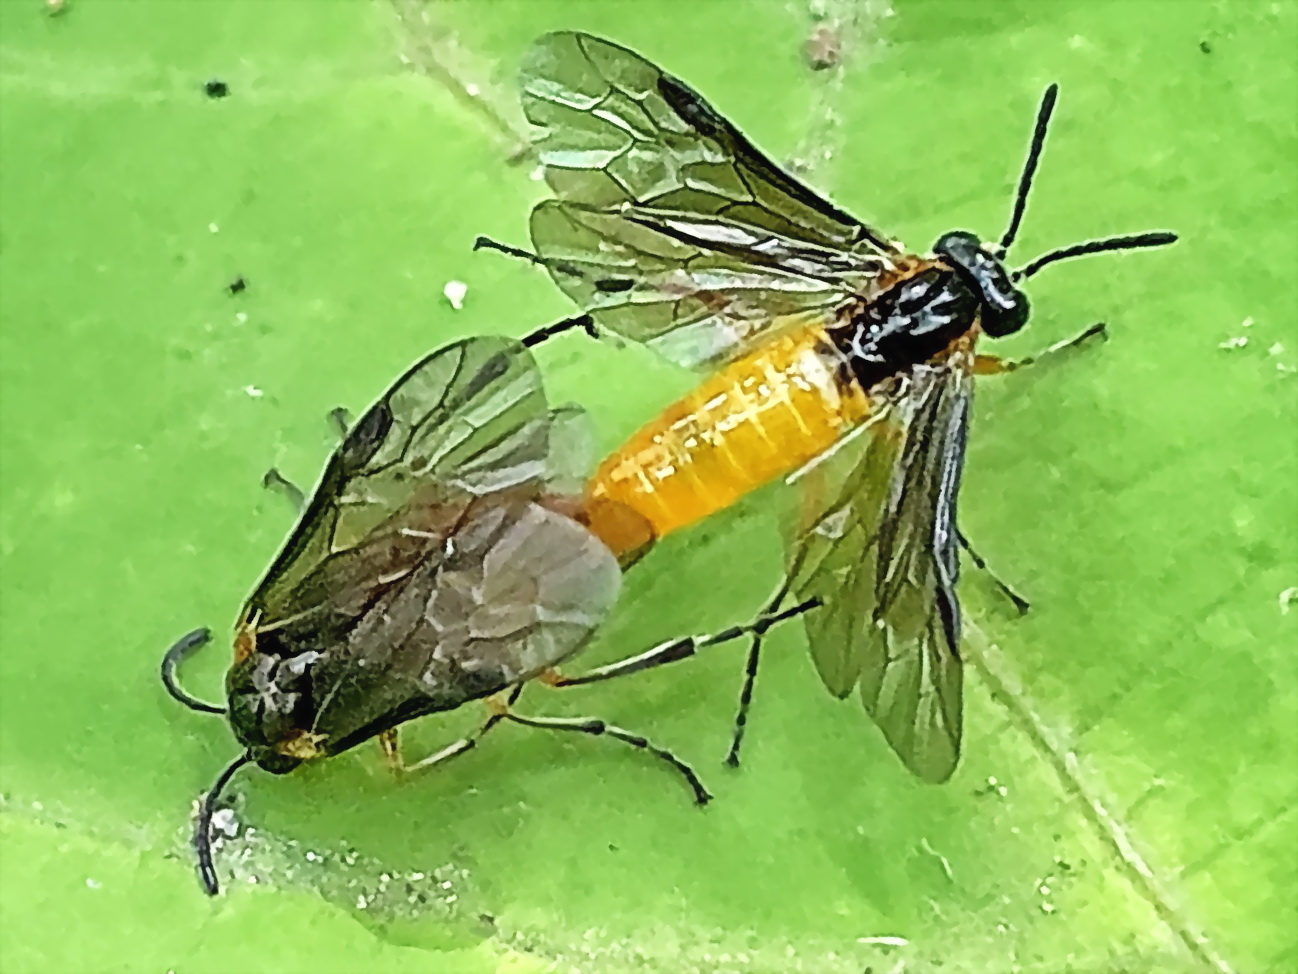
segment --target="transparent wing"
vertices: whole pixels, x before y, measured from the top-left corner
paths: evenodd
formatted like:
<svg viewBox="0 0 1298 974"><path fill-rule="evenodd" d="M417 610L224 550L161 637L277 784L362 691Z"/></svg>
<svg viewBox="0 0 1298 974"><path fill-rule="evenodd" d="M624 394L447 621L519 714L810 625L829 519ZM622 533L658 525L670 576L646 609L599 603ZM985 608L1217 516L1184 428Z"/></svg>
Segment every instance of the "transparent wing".
<svg viewBox="0 0 1298 974"><path fill-rule="evenodd" d="M475 499L434 556L422 560L408 576L386 588L311 671L313 699L319 702L311 731L326 741L333 754L386 728L425 713L450 709L531 678L577 652L609 612L618 594L622 574L612 553L578 523L533 501L496 496Z"/></svg>
<svg viewBox="0 0 1298 974"><path fill-rule="evenodd" d="M858 687L864 707L909 769L924 781L941 782L950 776L958 761L961 740L962 672L959 653L960 619L955 587L958 576L958 540L954 524L972 391L971 358L963 351L942 364L918 366L866 438L857 461L794 545L788 584L799 600L818 595L825 607L804 617L813 659L828 690L842 698Z"/></svg>
<svg viewBox="0 0 1298 974"><path fill-rule="evenodd" d="M785 316L827 308L862 290L903 253L896 243L849 216L777 166L691 88L625 48L580 32L543 35L527 52L520 77L524 113L539 130L538 148L546 179L558 198L538 205L530 222L534 246L560 287L611 331L652 345L682 365L700 366L735 357L758 335L780 326Z"/></svg>
<svg viewBox="0 0 1298 974"><path fill-rule="evenodd" d="M557 414L549 409L536 365L527 349L510 339L482 337L459 341L439 349L414 365L359 419L335 451L300 520L245 609L245 616L257 612L264 624L341 599L363 599L375 584L419 561L452 530L473 498L506 490L534 495L547 485L551 471L576 469L582 462L555 454L573 448L580 440L570 434L550 439L553 426L575 426L571 406Z"/></svg>
<svg viewBox="0 0 1298 974"><path fill-rule="evenodd" d="M226 679L249 724L275 742L309 732L313 753L337 753L418 715L451 708L525 680L577 651L612 607L621 582L614 553L572 516L573 500L559 492L581 465L572 454L585 446L578 408L549 409L532 355L519 343L501 338L473 338L446 346L414 365L364 414L332 456L306 511L244 611L240 634L249 645Z"/></svg>

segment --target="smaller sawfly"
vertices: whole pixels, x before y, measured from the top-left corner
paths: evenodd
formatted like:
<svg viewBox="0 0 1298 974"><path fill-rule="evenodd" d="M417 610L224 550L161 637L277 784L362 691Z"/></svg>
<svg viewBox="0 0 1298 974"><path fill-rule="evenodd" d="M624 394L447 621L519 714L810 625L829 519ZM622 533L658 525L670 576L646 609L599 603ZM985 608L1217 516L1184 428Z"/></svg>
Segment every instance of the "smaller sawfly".
<svg viewBox="0 0 1298 974"><path fill-rule="evenodd" d="M201 883L213 895L218 888L211 838L212 816L231 776L249 763L279 775L377 738L390 765L403 772L428 767L468 751L502 719L538 728L608 736L660 758L684 778L700 806L711 797L693 770L670 752L598 718L546 718L517 714L512 708L526 682L545 675L581 649L617 601L624 568L637 554L593 530L580 493L590 454L582 411L574 406L549 407L530 345L587 319L576 319L521 340L480 337L453 342L416 363L352 426L331 456L293 531L237 617L224 707L204 702L182 689L175 676L178 663L211 638L207 629L196 630L176 642L164 656L160 676L171 696L194 711L226 715L243 752L223 770L201 803L194 839ZM413 765L404 763L398 741L399 724L487 697L491 714L475 732ZM595 670L591 681L635 672L765 628L810 606L706 636L675 638L633 658L636 664ZM626 526L600 502L601 525Z"/></svg>

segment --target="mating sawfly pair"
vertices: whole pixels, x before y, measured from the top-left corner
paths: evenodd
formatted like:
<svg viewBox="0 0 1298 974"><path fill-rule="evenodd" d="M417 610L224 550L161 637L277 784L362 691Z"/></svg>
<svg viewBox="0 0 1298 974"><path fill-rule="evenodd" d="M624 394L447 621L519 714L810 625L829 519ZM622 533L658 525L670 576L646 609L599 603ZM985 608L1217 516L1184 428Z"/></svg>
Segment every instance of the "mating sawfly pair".
<svg viewBox="0 0 1298 974"><path fill-rule="evenodd" d="M403 768L396 728L407 720L487 698L492 713L476 732L412 766L425 767L466 751L501 720L612 737L652 753L683 775L700 805L710 797L690 767L644 738L598 720L525 717L511 709L528 680L568 686L635 673L745 635L752 638L729 761L736 763L766 630L785 617L801 615L818 675L836 698L856 693L893 751L923 781L944 782L957 766L961 736L960 612L955 590L963 547L955 511L976 376L1022 366L977 352L977 340L1017 333L1029 317L1021 283L1055 261L1088 254L1166 245L1176 237L1163 231L1095 240L1055 250L1013 270L1004 263L1022 218L1056 96L1051 85L1041 105L1007 231L994 246L963 230L944 234L923 257L837 208L775 164L690 87L625 48L582 33L544 35L529 48L520 76L522 99L552 196L532 210L530 252L481 238L478 243L541 264L584 314L522 339L472 338L436 350L411 368L357 421L334 452L296 527L239 615L225 708L203 704L175 685L174 664L207 637L202 630L178 642L163 661L164 683L186 705L227 715L244 752L223 772L203 803L195 838L204 886L217 889L208 836L214 803L232 773L249 762L277 774L377 737L392 765ZM622 573L653 540L719 512L764 483L797 475L807 488L787 526L787 570L775 597L752 625L670 642L573 678L554 669L581 651L617 598ZM575 325L645 343L680 365L705 371L703 382L592 469L583 457L580 409L549 405L529 346Z"/></svg>

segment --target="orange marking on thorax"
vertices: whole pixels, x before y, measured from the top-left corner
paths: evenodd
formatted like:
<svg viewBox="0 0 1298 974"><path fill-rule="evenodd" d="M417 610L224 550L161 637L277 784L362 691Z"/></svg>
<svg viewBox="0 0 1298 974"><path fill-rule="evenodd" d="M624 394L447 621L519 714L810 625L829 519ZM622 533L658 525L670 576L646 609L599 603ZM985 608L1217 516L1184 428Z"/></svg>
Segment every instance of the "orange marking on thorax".
<svg viewBox="0 0 1298 974"><path fill-rule="evenodd" d="M253 655L256 650L256 644L257 624L260 613L256 612L249 614L246 608L244 613L236 624L233 646L234 656L234 662L239 663Z"/></svg>
<svg viewBox="0 0 1298 974"><path fill-rule="evenodd" d="M841 357L819 324L785 334L719 371L644 427L602 463L588 484L586 504L590 529L620 555L617 525L605 524L599 509L630 508L646 520L658 538L730 506L751 491L813 460L870 414L869 396L845 375Z"/></svg>

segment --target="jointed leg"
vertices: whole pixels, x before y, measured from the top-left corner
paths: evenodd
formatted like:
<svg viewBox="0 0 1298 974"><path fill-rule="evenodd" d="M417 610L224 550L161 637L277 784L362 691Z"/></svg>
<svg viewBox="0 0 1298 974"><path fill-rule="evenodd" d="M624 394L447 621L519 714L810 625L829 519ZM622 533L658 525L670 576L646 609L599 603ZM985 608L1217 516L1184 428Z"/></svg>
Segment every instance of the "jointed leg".
<svg viewBox="0 0 1298 974"><path fill-rule="evenodd" d="M579 268L568 262L560 260L548 259L530 251L502 243L484 235L476 237L472 250L476 251L481 250L493 250L513 258L524 260L537 265L553 269L568 276L575 277L582 277L586 276Z"/></svg>
<svg viewBox="0 0 1298 974"><path fill-rule="evenodd" d="M782 586L755 623L733 626L714 634L703 636L688 636L662 643L644 652L575 676L566 676L553 669L545 671L538 677L539 681L553 687L567 687L613 679L681 660L696 654L699 650L731 641L746 635L754 637L745 666L745 676L731 746L726 759L727 764L737 766L739 749L743 736L760 658L761 643L767 631L778 623L821 605L819 599L811 599L779 612L779 605L788 593L787 586Z"/></svg>
<svg viewBox="0 0 1298 974"><path fill-rule="evenodd" d="M329 411L328 418L330 425L337 434L340 441L345 440L351 424L352 418L346 407L339 406Z"/></svg>
<svg viewBox="0 0 1298 974"><path fill-rule="evenodd" d="M744 679L734 720L731 743L725 758L725 764L731 767L738 767L740 763L740 752L745 734L749 710L751 706L758 671L760 664L761 651L765 630L754 632L745 664ZM769 616L775 613L789 593L787 577L768 604L763 615ZM819 600L813 600L802 606L820 605Z"/></svg>
<svg viewBox="0 0 1298 974"><path fill-rule="evenodd" d="M706 804L712 797L691 767L670 752L653 744L644 737L607 723L597 718L554 718L532 717L514 713L511 708L524 689L520 683L505 699L487 698L485 702L491 714L476 731L411 765L406 765L400 755L397 728L388 729L377 737L385 761L396 774L403 775L429 768L469 751L494 727L505 720L540 729L577 732L597 736L608 736L642 750L667 763L686 779L698 805Z"/></svg>
<svg viewBox="0 0 1298 974"><path fill-rule="evenodd" d="M263 476L262 481L263 487L279 491L286 496L300 513L305 507L306 503L306 497L302 489L282 475L276 467L270 467Z"/></svg>
<svg viewBox="0 0 1298 974"><path fill-rule="evenodd" d="M272 467L263 475L262 482L263 487L280 491L291 501L299 512L305 508L307 501L304 491L296 484L287 478L276 467ZM327 414L329 423L341 441L345 440L351 420L348 410L344 407L336 407Z"/></svg>
<svg viewBox="0 0 1298 974"><path fill-rule="evenodd" d="M575 328L579 328L592 338L598 340L600 336L592 318L587 313L555 322L537 329L520 340L525 347L535 347L551 338Z"/></svg>
<svg viewBox="0 0 1298 974"><path fill-rule="evenodd" d="M487 733L509 715L509 709L523 691L521 683L513 689L504 701L489 697L484 701L491 714L475 731L426 757L412 764L406 765L400 752L398 728L391 728L378 735L378 742L385 762L395 775L401 776L430 768L460 755L474 748Z"/></svg>
<svg viewBox="0 0 1298 974"><path fill-rule="evenodd" d="M493 250L514 258L528 261L532 263L544 265L545 261L532 252L503 243L481 234L476 238L472 248L475 251L486 249Z"/></svg>
<svg viewBox="0 0 1298 974"><path fill-rule="evenodd" d="M1011 601L1020 614L1026 614L1030 607L1030 602L1018 593L1005 582L991 569L987 563L972 547L966 536L961 532L957 532L958 541L978 569L985 572L1006 598Z"/></svg>
<svg viewBox="0 0 1298 974"><path fill-rule="evenodd" d="M644 737L607 723L599 718L547 718L529 717L509 712L504 715L505 719L527 726L546 730L578 732L596 736L608 736L641 750L666 763L682 776L692 791L695 803L701 806L710 801L712 797L692 768L669 751L653 744Z"/></svg>
<svg viewBox="0 0 1298 974"><path fill-rule="evenodd" d="M1077 335L1052 345L1038 354L1017 360L1005 360L993 355L979 354L975 356L974 373L978 375L1004 374L1039 363L1067 350L1083 345L1093 338L1107 338L1107 327L1103 321L1092 325Z"/></svg>
<svg viewBox="0 0 1298 974"><path fill-rule="evenodd" d="M819 600L810 600L778 613L773 613L774 605L752 624L732 626L713 634L701 636L687 636L665 642L637 655L623 659L576 676L565 676L553 669L545 671L538 679L552 687L565 687L603 681L650 669L695 655L699 650L731 641L745 635L752 635L759 638L770 628L778 623L820 605Z"/></svg>

